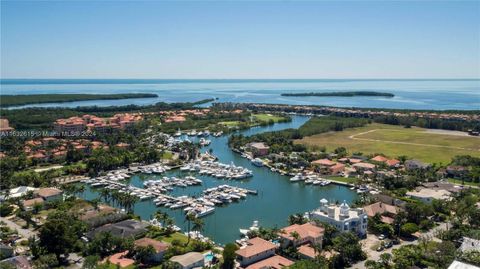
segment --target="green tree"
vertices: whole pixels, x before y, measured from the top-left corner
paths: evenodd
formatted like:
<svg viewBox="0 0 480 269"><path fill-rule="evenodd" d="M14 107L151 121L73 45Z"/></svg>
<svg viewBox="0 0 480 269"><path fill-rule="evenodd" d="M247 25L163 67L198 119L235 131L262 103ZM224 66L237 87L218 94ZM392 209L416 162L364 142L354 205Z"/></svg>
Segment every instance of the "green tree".
<svg viewBox="0 0 480 269"><path fill-rule="evenodd" d="M414 223L407 223L403 225L402 225L400 229L401 233L405 236L410 236L414 233L416 233L419 229L419 227Z"/></svg>
<svg viewBox="0 0 480 269"><path fill-rule="evenodd" d="M74 216L64 211L56 211L48 216L47 220L44 225L40 228L39 233L40 246L46 249L50 253L55 254L58 260L61 260L61 255L69 256L67 254L74 250L75 245L85 230L85 225Z"/></svg>
<svg viewBox="0 0 480 269"><path fill-rule="evenodd" d="M236 245L237 244L229 243L225 245L222 255L223 257L222 269L233 269L235 264L236 253L235 253L238 248Z"/></svg>

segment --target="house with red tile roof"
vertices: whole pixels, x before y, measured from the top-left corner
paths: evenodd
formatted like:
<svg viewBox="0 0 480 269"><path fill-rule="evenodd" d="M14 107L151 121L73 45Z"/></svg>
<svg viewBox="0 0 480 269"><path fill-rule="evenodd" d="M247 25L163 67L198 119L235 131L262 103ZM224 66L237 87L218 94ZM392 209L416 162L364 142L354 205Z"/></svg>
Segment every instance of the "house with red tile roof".
<svg viewBox="0 0 480 269"><path fill-rule="evenodd" d="M124 251L124 252L117 253L110 256L105 259L104 262L107 262L107 260L112 264L119 266L121 268L127 267L133 265L135 262L135 260L128 258L127 259L128 251Z"/></svg>
<svg viewBox="0 0 480 269"><path fill-rule="evenodd" d="M276 245L259 237L255 237L247 241L247 245L242 247L236 251L237 256L237 260L240 264L240 266L245 267L257 262L273 256L275 255L275 251L277 247Z"/></svg>
<svg viewBox="0 0 480 269"><path fill-rule="evenodd" d="M386 204L381 202L377 202L363 207L367 215L371 218L378 214L381 216L381 221L388 224L392 224L393 223L396 216L400 211L401 210L400 208L393 205Z"/></svg>
<svg viewBox="0 0 480 269"><path fill-rule="evenodd" d="M170 245L167 243L150 238L145 237L140 239L139 239L134 242L135 246L147 247L152 246L155 251L155 252L150 259L151 260L155 262L161 262L166 251L169 247Z"/></svg>
<svg viewBox="0 0 480 269"><path fill-rule="evenodd" d="M283 248L291 244L294 246L305 244L321 244L323 239L324 232L324 228L315 225L311 223L307 223L303 224L296 224L288 226L280 230L278 234L282 240L280 240Z"/></svg>
<svg viewBox="0 0 480 269"><path fill-rule="evenodd" d="M274 255L274 256L268 258L247 266L246 269L282 269L287 267L293 264L294 262L288 259L278 255Z"/></svg>
<svg viewBox="0 0 480 269"><path fill-rule="evenodd" d="M389 159L387 158L386 157L381 155L378 155L373 158L369 160L382 163L387 161Z"/></svg>

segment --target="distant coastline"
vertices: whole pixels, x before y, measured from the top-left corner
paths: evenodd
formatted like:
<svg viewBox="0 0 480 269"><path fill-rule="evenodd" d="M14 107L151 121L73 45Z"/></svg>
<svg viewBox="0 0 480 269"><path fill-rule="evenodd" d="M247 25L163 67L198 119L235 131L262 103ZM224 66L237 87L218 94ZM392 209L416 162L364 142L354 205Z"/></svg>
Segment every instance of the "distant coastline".
<svg viewBox="0 0 480 269"><path fill-rule="evenodd" d="M77 102L75 101L105 100L128 99L137 98L155 98L159 96L157 94L147 93L127 93L123 94L37 94L15 95L0 95L0 106L5 107L27 105L31 104L52 103Z"/></svg>
<svg viewBox="0 0 480 269"><path fill-rule="evenodd" d="M375 96L390 97L394 97L395 95L391 93L378 92L370 91L350 91L346 92L319 92L297 93L282 93L281 96L298 97L316 96L317 97L332 97L330 96L339 97L344 97L365 96Z"/></svg>

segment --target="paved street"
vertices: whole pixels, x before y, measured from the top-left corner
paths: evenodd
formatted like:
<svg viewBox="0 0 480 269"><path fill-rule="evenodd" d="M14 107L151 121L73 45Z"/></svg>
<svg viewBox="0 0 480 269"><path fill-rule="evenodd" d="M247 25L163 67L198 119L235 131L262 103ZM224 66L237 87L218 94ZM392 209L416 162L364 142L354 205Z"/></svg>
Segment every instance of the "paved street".
<svg viewBox="0 0 480 269"><path fill-rule="evenodd" d="M23 229L23 228L12 221L7 219L3 217L0 217L0 221L4 222L8 227L12 229L17 230L18 234L23 237L26 238L32 237L32 236L36 235L36 232L27 229Z"/></svg>

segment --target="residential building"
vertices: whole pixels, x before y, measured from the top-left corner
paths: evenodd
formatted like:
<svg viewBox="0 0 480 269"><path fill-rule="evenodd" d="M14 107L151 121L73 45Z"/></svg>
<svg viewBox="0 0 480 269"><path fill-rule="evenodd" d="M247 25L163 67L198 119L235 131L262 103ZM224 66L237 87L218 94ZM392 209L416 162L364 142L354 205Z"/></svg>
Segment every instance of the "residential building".
<svg viewBox="0 0 480 269"><path fill-rule="evenodd" d="M37 190L36 189L35 194L42 198L46 202L50 202L63 199L63 191L56 188L41 188Z"/></svg>
<svg viewBox="0 0 480 269"><path fill-rule="evenodd" d="M278 255L274 255L274 256L268 258L247 266L246 269L282 269L287 267L293 264L294 262L288 259Z"/></svg>
<svg viewBox="0 0 480 269"><path fill-rule="evenodd" d="M341 205L329 205L327 199L322 199L320 202L320 207L316 210L309 213L310 219L316 219L334 226L341 232L353 232L357 234L362 237L366 235L368 219L368 216L363 208L350 208L348 204L344 201Z"/></svg>
<svg viewBox="0 0 480 269"><path fill-rule="evenodd" d="M373 217L378 214L381 216L381 221L388 224L392 224L393 223L396 216L400 211L400 208L397 207L393 205L387 204L381 202L377 202L363 207L368 216L369 217Z"/></svg>
<svg viewBox="0 0 480 269"><path fill-rule="evenodd" d="M345 169L345 165L341 163L337 163L334 165L329 167L329 173L332 175L337 175L343 173Z"/></svg>
<svg viewBox="0 0 480 269"><path fill-rule="evenodd" d="M376 165L369 163L361 162L351 165L358 171L356 172L362 173L366 171L375 171Z"/></svg>
<svg viewBox="0 0 480 269"><path fill-rule="evenodd" d="M337 163L328 159L320 159L318 160L312 161L311 163L315 168L315 170L322 174L330 174L331 172L331 168L335 166L336 164ZM342 165L344 164L340 164L338 165ZM344 169L344 166L343 167Z"/></svg>
<svg viewBox="0 0 480 269"><path fill-rule="evenodd" d="M420 187L413 191L408 191L406 194L408 197L420 200L421 201L427 203L431 203L434 199L439 200L450 200L451 198L451 192L448 191L443 189L436 189L424 188Z"/></svg>
<svg viewBox="0 0 480 269"><path fill-rule="evenodd" d="M288 226L280 230L279 235L281 240L282 247L285 247L289 245L297 246L305 244L321 245L322 243L324 232L324 228L315 225L311 223L306 223L304 224L296 224ZM297 237L293 235L299 236Z"/></svg>
<svg viewBox="0 0 480 269"><path fill-rule="evenodd" d="M24 207L26 211L30 211L34 209L35 205L42 205L43 208L44 203L44 199L39 197L35 198L26 200L23 201L23 207Z"/></svg>
<svg viewBox="0 0 480 269"><path fill-rule="evenodd" d="M236 251L238 261L243 268L247 266L275 255L275 251L277 247L276 245L259 237L255 237L247 241L247 245L242 247Z"/></svg>
<svg viewBox="0 0 480 269"><path fill-rule="evenodd" d="M138 238L139 237L147 232L146 228L150 225L147 223L131 219L126 220L116 223L103 225L88 233L87 234L87 238L92 239L94 238L96 234L103 232L110 232L114 236L125 238L130 237Z"/></svg>
<svg viewBox="0 0 480 269"><path fill-rule="evenodd" d="M202 253L196 252L188 252L188 253L181 255L174 256L169 260L172 262L176 263L181 267L179 268L183 269L202 268L204 265L204 257Z"/></svg>
<svg viewBox="0 0 480 269"><path fill-rule="evenodd" d="M26 195L27 193L32 192L36 190L36 188L25 186L21 186L9 190L9 193L8 197L11 198L18 198Z"/></svg>
<svg viewBox="0 0 480 269"><path fill-rule="evenodd" d="M155 262L161 262L166 251L169 247L170 245L164 242L159 241L151 238L144 237L135 241L134 244L137 246L145 247L152 246L155 251L155 252L150 259L151 260Z"/></svg>
<svg viewBox="0 0 480 269"><path fill-rule="evenodd" d="M266 145L262 142L253 142L246 145L249 150L253 153L254 157L256 157L268 155L269 150L269 146Z"/></svg>

